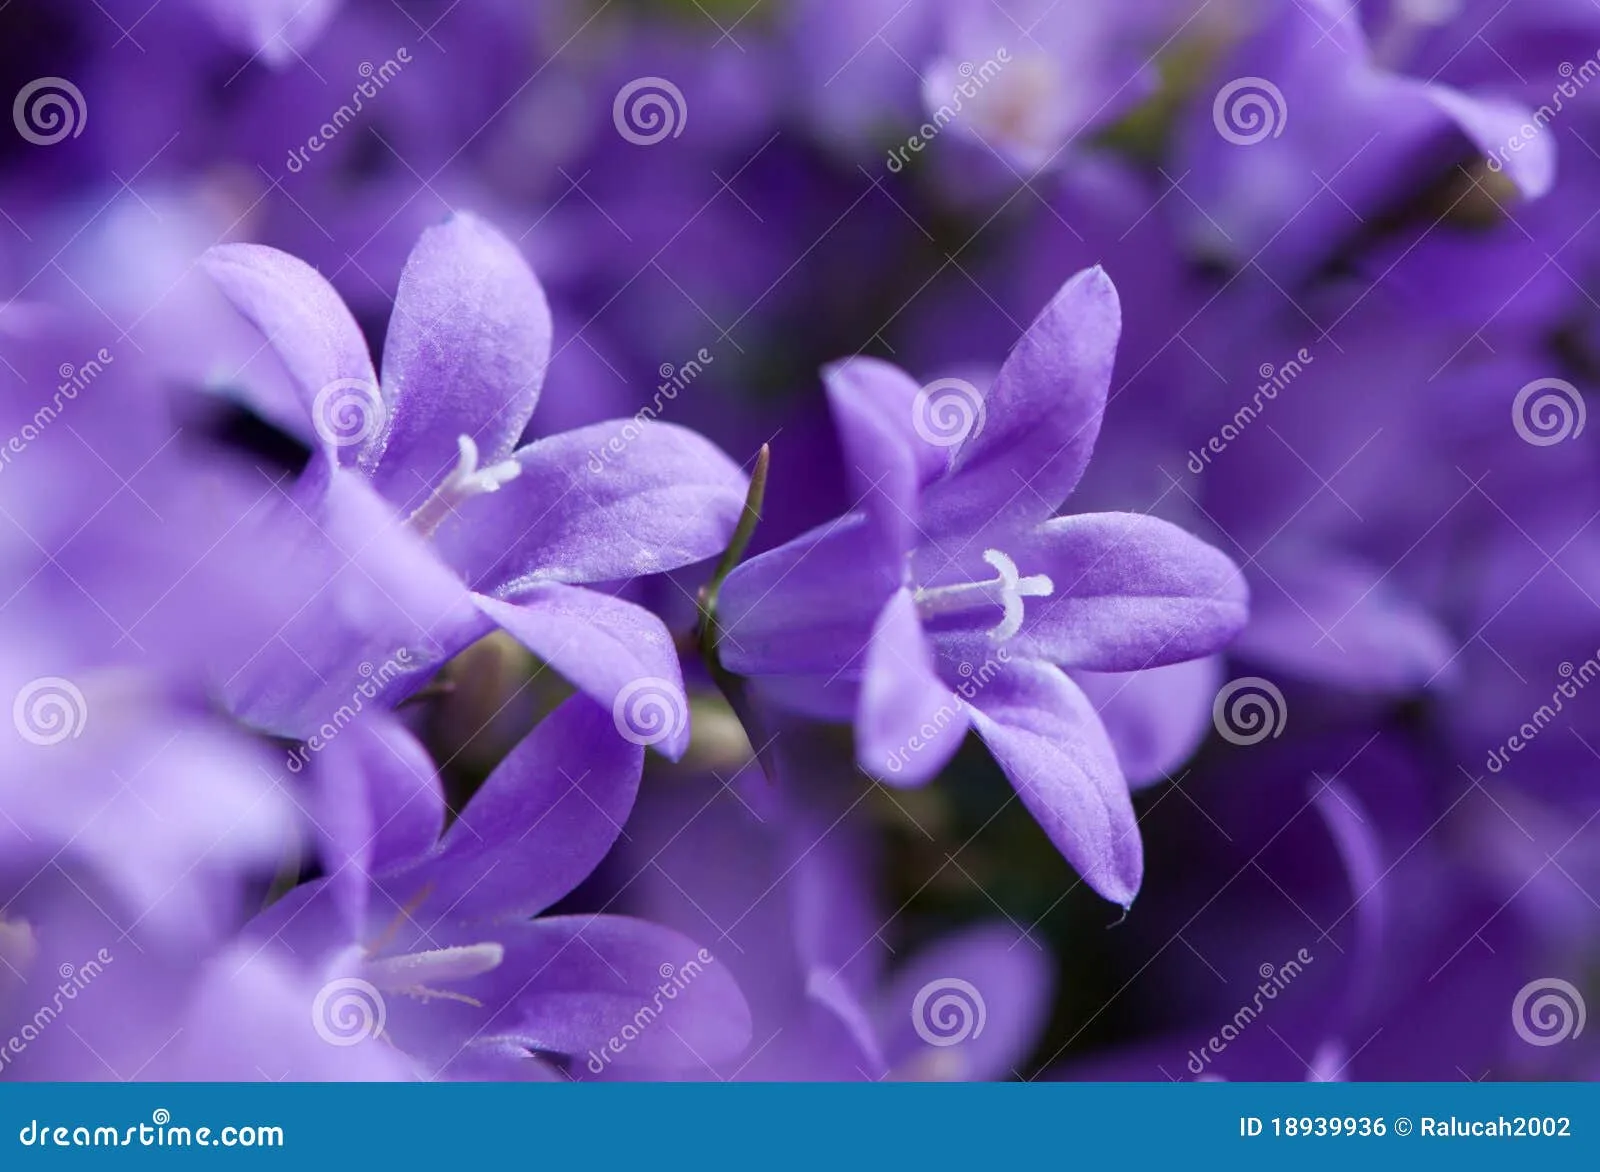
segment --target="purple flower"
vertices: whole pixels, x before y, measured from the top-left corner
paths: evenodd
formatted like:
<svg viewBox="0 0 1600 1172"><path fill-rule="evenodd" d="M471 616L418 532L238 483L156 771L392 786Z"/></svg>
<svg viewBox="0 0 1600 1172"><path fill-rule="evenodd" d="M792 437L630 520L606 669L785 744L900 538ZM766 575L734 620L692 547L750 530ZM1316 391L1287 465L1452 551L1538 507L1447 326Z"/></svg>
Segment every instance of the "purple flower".
<svg viewBox="0 0 1600 1172"><path fill-rule="evenodd" d="M237 46L263 58L268 64L277 67L284 66L294 59L319 36L339 6L339 0L194 0L195 5L214 21L221 33Z"/></svg>
<svg viewBox="0 0 1600 1172"><path fill-rule="evenodd" d="M314 810L326 877L296 888L244 930L266 955L324 982L299 1028L341 1046L397 1047L411 1059L418 1076L540 1076L531 1055L571 1058L574 1077L585 1067L685 1068L702 1072L737 1053L749 1039L749 1011L731 975L707 950L668 929L616 915L565 915L528 920L566 896L593 871L618 838L638 792L644 749L617 736L610 713L580 694L566 701L513 750L443 832L446 812L437 776L425 751L397 722L383 716L352 727L318 758Z"/></svg>
<svg viewBox="0 0 1600 1172"><path fill-rule="evenodd" d="M1053 165L1081 137L1117 119L1154 91L1157 79L1151 50L1158 41L1156 29L1172 17L1150 12L1146 4L1052 3L1044 0L957 0L945 6L943 49L927 69L921 92L929 125L941 129L949 120L992 152L1004 152L1030 173Z"/></svg>
<svg viewBox="0 0 1600 1172"><path fill-rule="evenodd" d="M684 788L644 795L619 853L636 879L627 893L637 912L699 937L720 940L754 1014L754 1041L748 1053L723 1067L724 1077L742 1080L873 1080L982 1081L1012 1077L1036 1046L1047 1021L1054 982L1050 959L1039 942L1014 923L991 919L943 933L908 954L901 944L909 917L884 907L872 881L882 860L871 813L845 783L848 767L830 751L818 759L784 751L786 775L795 784L775 788L749 773L747 786L711 778L685 779ZM791 748L807 738L783 738Z"/></svg>
<svg viewBox="0 0 1600 1172"><path fill-rule="evenodd" d="M985 397L954 379L921 388L902 371L876 360L854 359L829 369L825 379L860 503L856 511L740 566L724 585L719 605L724 666L740 674L777 677L775 695L791 706L821 713L853 713L861 768L900 785L926 782L950 759L970 727L982 735L1026 805L1094 889L1125 907L1135 897L1142 872L1142 852L1124 774L1094 706L1062 668L1102 672L1136 671L1209 655L1246 622L1244 579L1228 558L1164 521L1133 513L1052 516L1083 473L1099 429L1121 320L1116 290L1103 272L1093 268L1070 279L1014 348Z"/></svg>
<svg viewBox="0 0 1600 1172"><path fill-rule="evenodd" d="M679 427L643 418L598 424L517 447L538 399L549 357L551 320L539 283L511 243L473 216L461 214L424 233L403 272L385 345L381 383L354 320L329 283L303 262L264 246L224 245L208 252L206 265L234 304L265 333L288 373L314 454L292 504L315 520L329 548L305 555L324 557L362 606L333 591L252 668L253 684L270 675L273 690L250 689L245 715L286 734L303 735L350 695L355 664L408 647L429 668L498 625L608 707L635 680L660 680L681 698L681 673L670 636L656 616L608 594L578 587L667 571L722 550L742 508L746 478L707 440ZM675 755L688 743L684 721L660 746ZM371 609L393 610L388 629L375 634ZM349 637L351 613L363 615L358 646ZM410 671L404 687L413 688L427 673Z"/></svg>
<svg viewBox="0 0 1600 1172"><path fill-rule="evenodd" d="M1408 76L1393 67L1393 53L1370 45L1356 6L1330 0L1276 7L1259 31L1244 41L1212 79L1211 101L1197 100L1187 109L1176 166L1187 198L1180 213L1190 238L1202 250L1242 266L1258 261L1281 282L1298 282L1346 244L1370 230L1369 218L1386 212L1439 169L1439 161L1477 151L1531 200L1547 193L1555 178L1555 147L1550 134L1524 142L1521 129L1535 117L1527 106L1480 86L1468 91ZM1396 24L1405 24L1404 6L1390 6ZM1395 44L1409 39L1402 28Z"/></svg>

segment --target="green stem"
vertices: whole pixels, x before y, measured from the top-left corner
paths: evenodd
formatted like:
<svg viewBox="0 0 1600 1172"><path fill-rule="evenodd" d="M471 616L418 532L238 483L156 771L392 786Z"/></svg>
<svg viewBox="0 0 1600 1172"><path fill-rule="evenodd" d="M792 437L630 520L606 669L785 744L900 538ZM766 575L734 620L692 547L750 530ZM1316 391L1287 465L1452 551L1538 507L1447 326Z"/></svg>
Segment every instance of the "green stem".
<svg viewBox="0 0 1600 1172"><path fill-rule="evenodd" d="M721 661L720 650L724 633L717 615L717 602L723 583L743 558L760 520L770 465L770 446L764 444L757 455L741 517L711 579L699 594L699 651L710 675L743 726L759 765L770 783L776 783L777 775L775 756L772 751L774 739L767 735L764 724L750 699L744 679L725 668Z"/></svg>

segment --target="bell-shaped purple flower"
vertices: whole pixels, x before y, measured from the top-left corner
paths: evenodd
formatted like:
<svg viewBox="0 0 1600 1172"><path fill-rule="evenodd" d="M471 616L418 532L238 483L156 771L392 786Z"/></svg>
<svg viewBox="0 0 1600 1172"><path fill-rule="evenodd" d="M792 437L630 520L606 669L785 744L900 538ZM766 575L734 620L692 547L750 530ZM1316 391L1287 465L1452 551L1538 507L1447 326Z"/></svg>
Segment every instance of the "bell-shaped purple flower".
<svg viewBox="0 0 1600 1172"><path fill-rule="evenodd" d="M895 784L921 784L940 771L972 727L985 739L1021 798L1071 863L1106 897L1127 906L1139 888L1143 857L1125 776L1095 707L1064 669L1127 673L1198 658L1221 648L1246 622L1248 590L1229 558L1165 521L1134 513L1053 516L1082 475L1101 423L1120 324L1119 298L1107 275L1095 268L1071 278L1016 345L985 396L956 379L920 387L903 371L873 359L851 359L827 371L827 387L860 503L855 511L740 566L725 583L719 602L723 664L741 675L778 677L770 694L789 706L820 714L854 714L860 767Z"/></svg>
<svg viewBox="0 0 1600 1172"><path fill-rule="evenodd" d="M749 1041L750 1013L731 974L705 949L667 928L615 915L562 915L528 919L564 898L593 871L618 838L636 797L645 750L615 734L611 713L581 694L566 701L513 750L448 826L440 783L428 755L400 724L382 715L352 727L319 757L313 816L327 877L297 887L244 930L265 956L324 983L300 1026L337 1046L398 1047L420 1077L556 1077L556 1069L533 1058L569 1058L574 1077L587 1065L701 1071L738 1053Z"/></svg>
<svg viewBox="0 0 1600 1172"><path fill-rule="evenodd" d="M517 446L537 402L550 355L551 319L540 284L512 243L472 215L459 214L424 233L404 269L385 342L381 378L374 372L361 331L333 288L304 262L262 245L225 245L211 250L205 263L231 301L265 333L287 372L314 454L293 501L326 538L326 548L305 553L327 561L331 589L254 664L235 693L244 716L288 735L304 735L349 699L355 667L407 651L402 689L414 688L438 662L499 625L607 707L639 680L682 698L681 672L669 633L653 614L609 594L578 588L672 570L722 550L742 509L746 478L718 449L692 431L646 418L602 423ZM676 756L687 744L686 720L679 720L659 747ZM388 628L374 635L373 610L393 612Z"/></svg>

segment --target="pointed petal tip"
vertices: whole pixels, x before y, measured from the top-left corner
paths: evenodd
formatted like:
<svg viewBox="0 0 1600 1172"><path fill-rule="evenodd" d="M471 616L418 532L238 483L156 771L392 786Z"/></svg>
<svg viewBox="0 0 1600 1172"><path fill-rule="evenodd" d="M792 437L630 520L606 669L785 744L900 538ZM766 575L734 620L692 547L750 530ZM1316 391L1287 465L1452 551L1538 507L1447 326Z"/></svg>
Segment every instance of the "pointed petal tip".
<svg viewBox="0 0 1600 1172"><path fill-rule="evenodd" d="M1094 292L1108 294L1115 300L1118 295L1115 283L1102 265L1096 264L1078 271L1068 282L1068 287L1085 286Z"/></svg>

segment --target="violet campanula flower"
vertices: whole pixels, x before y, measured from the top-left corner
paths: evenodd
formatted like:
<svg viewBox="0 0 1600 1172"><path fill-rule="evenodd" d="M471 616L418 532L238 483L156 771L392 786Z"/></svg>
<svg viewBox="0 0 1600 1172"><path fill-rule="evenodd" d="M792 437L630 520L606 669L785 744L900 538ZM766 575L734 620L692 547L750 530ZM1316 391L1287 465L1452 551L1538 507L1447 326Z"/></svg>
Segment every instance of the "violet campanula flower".
<svg viewBox="0 0 1600 1172"><path fill-rule="evenodd" d="M1401 73L1369 39L1356 6L1329 0L1277 7L1215 73L1213 86L1187 109L1177 154L1187 200L1179 212L1196 246L1239 266L1256 259L1280 281L1298 282L1348 242L1369 229L1368 219L1392 210L1397 199L1469 149L1487 158L1529 199L1545 195L1555 178L1555 147L1550 135L1524 143L1520 132L1534 112L1503 92L1522 85L1510 70L1499 86L1465 90ZM1400 22L1409 6L1399 5L1391 15Z"/></svg>
<svg viewBox="0 0 1600 1172"><path fill-rule="evenodd" d="M1110 672L1139 670L1207 656L1245 624L1248 592L1230 559L1168 523L1133 513L1052 516L1081 475L1099 430L1121 318L1111 279L1095 268L1073 277L1029 328L981 401L960 384L921 390L908 375L880 361L854 358L827 371L827 385L861 504L856 511L742 565L726 580L719 602L723 664L739 674L777 678L770 692L794 708L853 713L861 767L897 785L925 783L950 759L970 727L983 736L1022 799L1062 852L1098 892L1126 907L1140 886L1142 854L1126 781L1095 707L1062 668ZM933 430L942 389L945 409L965 410L959 448Z"/></svg>
<svg viewBox="0 0 1600 1172"><path fill-rule="evenodd" d="M951 121L962 132L1031 172L1055 164L1076 141L1122 116L1155 90L1157 78L1151 50L1160 42L1154 30L1172 17L1145 4L1051 3L1046 0L956 0L945 6L942 49L925 72L921 91L926 115L937 129Z"/></svg>
<svg viewBox="0 0 1600 1172"><path fill-rule="evenodd" d="M265 333L289 374L317 446L295 502L330 534L345 534L339 562L359 563L362 531L384 540L385 580L413 596L386 652L419 638L429 667L498 625L607 706L634 680L658 680L682 695L681 673L670 637L660 619L631 603L582 586L671 570L723 549L743 506L746 479L710 442L676 425L641 419L598 424L516 447L538 399L549 356L551 321L539 283L510 241L471 215L459 214L424 234L405 267L385 345L381 384L356 324L332 287L308 265L265 246L227 245L211 250L205 262L233 303ZM274 673L274 691L245 704L245 715L286 734L312 726L350 690L350 674L362 652L330 637L348 623L335 597L280 639L288 653L264 657L251 678ZM687 744L687 728L678 728L660 747L676 754Z"/></svg>
<svg viewBox="0 0 1600 1172"><path fill-rule="evenodd" d="M1043 944L1004 920L986 920L943 932L908 952L902 945L912 918L885 905L873 883L882 859L879 829L849 782L848 764L834 750L790 752L802 738L784 736L779 751L789 783L772 787L749 771L727 782L707 777L685 779L681 790L643 794L619 853L636 879L623 894L637 913L718 945L751 1005L754 1039L748 1053L721 1067L731 1080L862 1080L983 1081L1012 1077L1036 1047L1049 1015L1054 968Z"/></svg>
<svg viewBox="0 0 1600 1172"><path fill-rule="evenodd" d="M528 919L565 897L593 871L617 839L637 794L645 750L616 735L611 713L580 694L567 700L512 751L446 829L443 796L429 756L401 725L384 715L358 724L324 750L314 812L327 876L296 888L244 930L265 955L321 978L325 994L299 1027L304 1034L336 1035L336 1045L396 1047L409 1057L418 1076L552 1077L554 1069L532 1061L534 1055L569 1058L576 1078L585 1066L699 1069L735 1055L749 1040L749 1012L734 980L707 950L666 928L615 915L562 915Z"/></svg>

